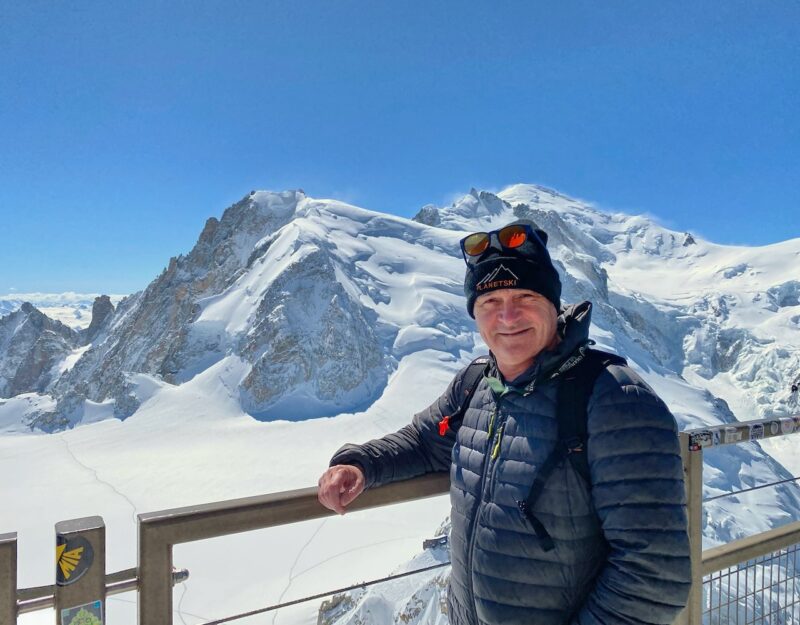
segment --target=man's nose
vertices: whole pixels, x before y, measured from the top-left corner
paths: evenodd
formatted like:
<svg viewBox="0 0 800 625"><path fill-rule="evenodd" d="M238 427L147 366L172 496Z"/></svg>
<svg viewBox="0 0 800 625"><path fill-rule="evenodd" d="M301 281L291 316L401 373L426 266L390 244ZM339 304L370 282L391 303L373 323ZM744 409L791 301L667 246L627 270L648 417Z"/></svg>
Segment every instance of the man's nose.
<svg viewBox="0 0 800 625"><path fill-rule="evenodd" d="M511 301L505 301L503 305L500 310L500 317L503 321L507 322L511 322L516 320L520 316L520 312L519 308L515 302Z"/></svg>

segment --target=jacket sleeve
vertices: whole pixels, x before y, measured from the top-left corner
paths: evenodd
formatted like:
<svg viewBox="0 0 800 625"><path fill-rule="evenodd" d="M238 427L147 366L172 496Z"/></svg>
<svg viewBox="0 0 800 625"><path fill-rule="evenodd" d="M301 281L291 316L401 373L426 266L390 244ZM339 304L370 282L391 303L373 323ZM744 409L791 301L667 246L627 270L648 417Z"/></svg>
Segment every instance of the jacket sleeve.
<svg viewBox="0 0 800 625"><path fill-rule="evenodd" d="M675 420L662 400L629 368L612 366L598 378L588 409L588 455L592 484L592 501L598 515L609 548L608 555L585 602L570 625L630 624L671 624L687 601L691 579L683 471Z"/></svg>
<svg viewBox="0 0 800 625"><path fill-rule="evenodd" d="M373 487L410 478L427 473L449 471L452 447L455 441L455 433L449 428L443 437L439 433L439 423L445 415L449 415L457 409L464 373L463 369L454 379L443 394L426 409L415 415L411 423L398 431L360 445L348 444L339 449L330 461L330 466L345 464L357 465L364 471L366 488Z"/></svg>

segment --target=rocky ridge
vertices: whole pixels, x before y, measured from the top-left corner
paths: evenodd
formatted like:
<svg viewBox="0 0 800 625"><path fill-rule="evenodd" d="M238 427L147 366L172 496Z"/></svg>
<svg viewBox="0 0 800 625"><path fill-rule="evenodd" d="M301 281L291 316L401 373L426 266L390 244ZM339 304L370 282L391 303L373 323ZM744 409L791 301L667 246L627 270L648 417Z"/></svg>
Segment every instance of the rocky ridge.
<svg viewBox="0 0 800 625"><path fill-rule="evenodd" d="M690 406L673 406L682 429L710 423L697 417L702 403L714 423L733 423L738 419L723 396L736 403L742 418L780 417L800 413L800 397L790 384L800 367L800 347L792 330L798 312L794 279L782 280L776 284L762 283L744 298L738 288L725 282L758 270L742 263L713 270L723 278L712 293L700 288L682 296L678 302L625 288L614 281L616 265L625 265L625 256L670 256L691 265L716 251L687 233L671 233L649 223L646 229L627 216L608 216L578 208L579 212L543 208L559 196L545 189L520 185L499 194L507 204L500 219L472 192L464 205L441 208L426 206L414 219L423 223L464 230L464 217L488 230L508 221L511 215L532 219L549 233L551 252L564 277L565 301L588 298L595 302L594 324L602 341L640 365L646 362L663 376L690 382L701 391ZM447 624L446 575L439 570L337 596L319 607L319 625L355 625L371 622L423 625ZM748 498L746 512L736 499L710 501L704 505L704 538L710 546L742 537L742 527L750 524L763 530L800 518L800 497L795 486L782 484L758 501ZM755 444L714 448L705 454L705 497L717 495L773 480L790 480L792 475ZM395 572L418 570L430 565L440 549L446 553L446 542L425 549ZM743 310L755 303L765 320L754 325L752 309L748 312L750 327L742 327ZM765 613L778 610L781 597L771 596L756 600ZM449 536L449 524L445 524L437 535ZM800 245L794 244L793 255L800 255ZM749 401L736 401L746 394Z"/></svg>
<svg viewBox="0 0 800 625"><path fill-rule="evenodd" d="M28 302L24 302L19 309L5 316L0 319L0 397L11 397L25 393L43 393L58 376L57 364L82 343L81 334L59 322L49 318Z"/></svg>
<svg viewBox="0 0 800 625"><path fill-rule="evenodd" d="M463 231L496 227L521 216L531 219L549 232L552 255L564 278L564 301L592 300L594 325L608 345L638 362L653 362L659 373L691 377L714 394L723 380L726 400L753 417L784 416L798 407L786 383L800 367L800 352L786 333L798 327L800 283L795 278L766 283L752 250L717 247L689 234L670 231L645 218L608 213L544 187L517 184L497 194L474 190L448 207L424 206L413 222L327 200L313 200L300 191L252 193L207 222L191 252L175 257L146 289L122 300L116 308L106 296L95 300L90 327L78 332L49 321L29 307L0 319L7 337L0 344L0 396L8 397L31 392L48 394L58 402L54 412L30 418L29 425L49 431L81 422L85 401L107 404L111 416L126 418L141 403L130 377L142 373L171 384L181 384L215 367L242 369L230 390L245 411L258 418L305 418L364 408L381 392L398 360L413 350L436 348L460 357L476 348L476 334L461 304L461 269L457 241ZM709 281L684 284L681 296L652 291L647 271L692 275L713 272L715 290L708 292ZM406 259L423 260L430 274L406 275ZM788 259L796 252L789 241L774 247ZM26 332L13 333L22 316L30 319Z"/></svg>
<svg viewBox="0 0 800 625"><path fill-rule="evenodd" d="M429 352L441 363L462 363L484 349L463 304L463 265L457 243L464 232L498 227L517 217L529 217L550 233L550 250L564 280L564 301L593 300L593 336L604 347L623 354L666 397L682 428L797 413L799 393L790 391L800 365L798 284L793 271L800 249L796 239L762 249L716 246L688 233L672 232L645 218L608 213L543 187L517 184L496 194L473 190L449 207L427 206L411 221L293 192L251 194L226 210L221 219L209 218L193 250L175 258L145 290L120 301L116 308L102 297L95 301L93 321L83 333L63 328L29 305L0 319L0 380L6 385L0 407L5 414L22 414L26 426L52 432L81 423L89 410L93 419L133 415L147 396L141 385L157 390L195 380L230 398L243 412L260 419L300 419L360 410L381 394L406 356ZM379 589L346 597L323 616L330 623L359 623L381 614L381 622L444 624L444 571L382 593ZM740 536L741 526L769 528L800 515L800 499L789 483L741 503L724 499L707 504L704 533L710 544ZM706 457L706 495L713 495L768 479L787 479L792 476L756 444L710 451ZM418 562L434 557L427 548Z"/></svg>

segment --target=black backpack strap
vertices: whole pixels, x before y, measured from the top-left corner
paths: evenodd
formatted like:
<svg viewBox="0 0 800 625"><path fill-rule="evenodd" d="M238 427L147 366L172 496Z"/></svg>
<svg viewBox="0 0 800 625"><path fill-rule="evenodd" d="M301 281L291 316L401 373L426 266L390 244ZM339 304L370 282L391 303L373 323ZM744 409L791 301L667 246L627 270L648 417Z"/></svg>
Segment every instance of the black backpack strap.
<svg viewBox="0 0 800 625"><path fill-rule="evenodd" d="M532 525L545 551L551 551L554 547L553 540L542 524L533 514L532 510L553 470L567 458L590 489L591 485L587 453L587 405L595 383L599 375L611 364L623 365L627 364L624 358L598 350L585 350L583 357L577 364L562 374L558 380L557 400L558 440L553 450L539 468L526 500L517 502L519 509Z"/></svg>
<svg viewBox="0 0 800 625"><path fill-rule="evenodd" d="M484 377L484 373L489 360L489 356L481 356L472 361L464 372L461 383L461 400L456 410L451 415L444 415L442 419L439 423L439 432L440 436L444 436L450 427L454 432L458 430L473 396L480 381Z"/></svg>
<svg viewBox="0 0 800 625"><path fill-rule="evenodd" d="M591 485L587 454L587 412L588 402L598 377L609 365L627 365L627 361L620 356L599 350L590 349L586 351L584 357L578 365L565 373L559 381L557 414L558 416L559 440L570 461L587 485Z"/></svg>

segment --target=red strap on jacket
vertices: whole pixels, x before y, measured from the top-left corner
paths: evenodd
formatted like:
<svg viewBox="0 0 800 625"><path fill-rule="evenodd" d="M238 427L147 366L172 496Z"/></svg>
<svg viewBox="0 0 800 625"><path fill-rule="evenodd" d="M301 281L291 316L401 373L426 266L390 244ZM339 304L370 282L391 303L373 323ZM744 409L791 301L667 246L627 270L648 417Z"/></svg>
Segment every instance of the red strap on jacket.
<svg viewBox="0 0 800 625"><path fill-rule="evenodd" d="M439 435L444 437L449 426L450 415L446 415L439 423Z"/></svg>

